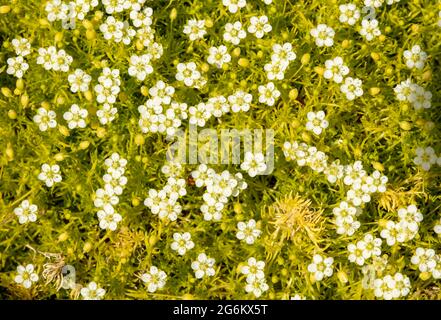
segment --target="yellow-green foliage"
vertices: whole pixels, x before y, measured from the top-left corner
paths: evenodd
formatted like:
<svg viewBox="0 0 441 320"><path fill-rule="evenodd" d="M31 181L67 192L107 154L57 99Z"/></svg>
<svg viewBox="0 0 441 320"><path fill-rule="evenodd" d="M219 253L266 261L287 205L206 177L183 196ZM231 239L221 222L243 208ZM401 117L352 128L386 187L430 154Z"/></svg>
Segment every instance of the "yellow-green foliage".
<svg viewBox="0 0 441 320"><path fill-rule="evenodd" d="M90 11L82 22L77 19L75 30L63 29L60 21L48 22L45 0L0 0L0 299L81 298L80 289L93 281L106 290L105 299L255 299L254 294L245 292L246 278L240 271L250 257L265 261L265 278L270 288L259 298L288 299L296 294L311 299L375 299L374 290L362 288L363 268L348 260L348 244L355 243L368 232L378 237L388 220L397 221L397 209L416 204L424 218L414 239L390 247L383 238L382 255L388 255L387 266L375 274L379 277L399 272L410 278L411 286L407 299L440 299L439 281L410 262L417 247L431 248L441 255L441 248L433 226L440 224L440 168L436 163L426 172L413 163L416 147L431 147L441 157L440 129L441 29L438 25L439 2L432 0L403 0L390 6L385 3L375 10L382 36L366 41L359 33L361 18L353 27L339 22L339 5L346 1L310 1L274 0L269 6L260 0L247 0L247 6L233 15L217 0L165 0L145 1L152 8L156 42L163 46L163 56L152 63L154 71L142 82L127 74L130 56L143 54L147 48L139 41L134 40L128 45L105 40L99 28L107 16L102 4ZM188 194L180 200L183 210L176 221L161 220L142 204L150 189L160 190L168 181L161 168L166 162L166 151L170 143L163 134L140 132L138 107L150 97L148 91L160 79L176 88L174 100L193 106L215 95L227 96L239 89L254 94L249 112L230 113L207 121L206 128L275 129L275 169L270 175L252 177L242 171L248 187L226 204L221 221L205 221L200 209L203 191L195 186L190 174L198 166L185 164L183 176ZM282 149L284 141L306 142L327 154L329 163L337 159L346 166L360 160L369 174L377 170L388 177L387 192L373 194L359 218L361 227L351 236L336 234L332 209L345 199L348 188L340 181L331 185L324 174L286 159ZM128 160L125 175L129 179L116 208L123 218L115 232L100 229L94 202L95 191L103 186L104 160L115 152ZM273 107L258 102L258 86L268 83L264 65L271 61L272 44L290 42L297 57L286 71L284 80L274 81L281 95ZM93 89L102 70L106 66L121 71L121 90L115 104L119 112L111 124L102 125L95 113L100 106ZM340 55L350 70L349 76L362 79L364 95L352 101L347 100L337 84L324 78L325 61ZM260 40L250 33L236 46L223 40L224 24L241 20L246 30L251 16L268 15L272 30ZM410 103L397 101L393 88L408 78L433 93L430 109L415 110ZM30 67L21 80L7 73L7 59L16 56L11 41L19 36L31 40L32 53L24 58ZM73 57L69 72L48 71L36 62L39 48L55 46ZM195 61L209 82L200 89L190 88L175 79L177 63ZM307 269L315 253L334 258L333 275L318 282ZM236 238L237 222L255 219L263 233L251 246ZM153 265L167 273L167 285L151 294L139 278ZM70 130L62 116L74 103L88 110L87 128ZM202 251L215 260L215 276L196 279L191 264ZM402 53L418 43L429 56L422 70L406 68ZM67 75L79 67L92 76L89 91L82 93L71 93ZM35 265L40 280L27 290L14 281L17 265ZM309 31L320 23L325 23L336 31L333 47L318 47ZM320 136L305 129L308 111L325 110L329 126ZM174 232L190 232L196 247L181 257L170 248ZM38 177L42 163L59 164L62 182L48 188ZM57 112L57 127L41 132L32 118L40 107ZM20 224L14 210L26 198L38 206L37 222ZM207 63L209 47L227 45L232 60L220 69ZM189 19L204 19L207 33L202 40L190 41L182 30ZM76 288L60 289L63 265L72 265L76 272ZM210 165L217 172L240 172L240 165ZM129 21L129 11L114 14L119 19ZM363 1L355 1L359 9L363 8Z"/></svg>

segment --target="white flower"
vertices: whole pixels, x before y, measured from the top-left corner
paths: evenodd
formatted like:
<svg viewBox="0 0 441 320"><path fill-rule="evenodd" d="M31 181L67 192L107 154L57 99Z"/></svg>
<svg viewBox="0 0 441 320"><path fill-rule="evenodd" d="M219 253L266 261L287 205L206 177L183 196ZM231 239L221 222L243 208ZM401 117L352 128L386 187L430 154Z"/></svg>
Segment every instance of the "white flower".
<svg viewBox="0 0 441 320"><path fill-rule="evenodd" d="M116 172L123 174L125 170L125 168L127 164L127 160L123 158L117 153L112 153L112 154L109 158L105 159L104 163L107 169L107 173L113 174Z"/></svg>
<svg viewBox="0 0 441 320"><path fill-rule="evenodd" d="M258 153L254 154L250 152L246 152L244 158L244 160L241 165L241 169L248 172L248 173L250 177L254 177L259 174L261 174L265 172L267 168L264 155L262 153Z"/></svg>
<svg viewBox="0 0 441 320"><path fill-rule="evenodd" d="M362 27L359 32L367 41L373 40L375 36L376 37L381 35L381 32L378 27L378 21L375 19L370 20L366 19L362 19Z"/></svg>
<svg viewBox="0 0 441 320"><path fill-rule="evenodd" d="M381 254L381 247L382 241L380 238L376 238L371 234L366 234L363 240L359 241L361 242L361 246L359 246L363 248L363 253L362 253L364 258L367 259L371 257L379 257Z"/></svg>
<svg viewBox="0 0 441 320"><path fill-rule="evenodd" d="M230 110L230 105L227 100L224 96L217 96L208 99L208 105L209 103L212 107L212 115L216 117L220 117L224 114L229 112Z"/></svg>
<svg viewBox="0 0 441 320"><path fill-rule="evenodd" d="M202 39L207 32L206 33L205 24L205 20L198 20L192 19L186 22L188 23L184 26L184 28L183 32L188 35L190 40L194 41L198 39Z"/></svg>
<svg viewBox="0 0 441 320"><path fill-rule="evenodd" d="M242 39L246 38L246 32L242 27L242 26L241 22L237 21L233 23L235 24L229 23L228 22L225 26L225 31L223 35L224 40L231 43L235 45L238 45Z"/></svg>
<svg viewBox="0 0 441 320"><path fill-rule="evenodd" d="M332 183L336 183L339 179L343 178L344 172L344 166L339 164L339 160L333 161L330 165L325 168L324 172L327 177L328 182Z"/></svg>
<svg viewBox="0 0 441 320"><path fill-rule="evenodd" d="M406 276L404 276L400 273L396 273L394 276L388 275L382 278L374 279L374 293L377 298L382 298L386 300L394 299L406 296L409 294L411 286L409 278Z"/></svg>
<svg viewBox="0 0 441 320"><path fill-rule="evenodd" d="M238 9L242 8L246 6L246 0L222 0L223 5L228 8L229 12L234 14L235 13L239 10Z"/></svg>
<svg viewBox="0 0 441 320"><path fill-rule="evenodd" d="M288 63L295 60L297 56L293 50L292 45L291 43L285 43L282 45L278 44L274 44L272 48L273 52L271 56L271 60L276 63L281 61L288 62Z"/></svg>
<svg viewBox="0 0 441 320"><path fill-rule="evenodd" d="M11 42L12 45L18 57L19 56L25 57L25 56L30 54L31 52L31 45L29 40L25 38L20 38L14 38Z"/></svg>
<svg viewBox="0 0 441 320"><path fill-rule="evenodd" d="M170 104L172 100L171 100L175 92L175 88L166 84L164 81L160 80L158 81L157 81L155 85L149 89L149 94L151 95L154 104L160 105L164 104L168 105Z"/></svg>
<svg viewBox="0 0 441 320"><path fill-rule="evenodd" d="M350 100L354 100L354 99L363 95L362 82L361 80L357 78L347 77L344 82L341 86L340 88L341 92L345 94L347 99Z"/></svg>
<svg viewBox="0 0 441 320"><path fill-rule="evenodd" d="M149 27L152 23L153 8L147 7L142 10L132 10L130 13L130 18L132 21L133 25L137 28L145 27Z"/></svg>
<svg viewBox="0 0 441 320"><path fill-rule="evenodd" d="M396 98L400 101L409 101L409 99L414 87L414 85L411 80L412 79L408 79L405 81L403 81L394 88L394 91L396 95Z"/></svg>
<svg viewBox="0 0 441 320"><path fill-rule="evenodd" d="M436 267L437 263L437 258L436 254L434 250L429 248L429 249L419 247L415 250L415 254L411 257L411 263L417 266L420 272L432 272L435 267Z"/></svg>
<svg viewBox="0 0 441 320"><path fill-rule="evenodd" d="M202 77L200 71L197 70L197 65L193 62L190 62L186 63L179 63L177 66L177 70L176 79L179 81L183 81L186 86L190 87L194 86L197 82Z"/></svg>
<svg viewBox="0 0 441 320"><path fill-rule="evenodd" d="M250 25L248 28L248 32L253 34L258 38L262 38L265 34L270 32L272 31L272 27L268 22L268 17L264 15L259 17L254 16L250 18Z"/></svg>
<svg viewBox="0 0 441 320"><path fill-rule="evenodd" d="M115 212L114 208L110 205L103 205L103 209L98 211L97 214L99 220L99 224L100 228L104 230L109 229L107 230L115 231L117 227L118 221L119 223L122 219L121 215Z"/></svg>
<svg viewBox="0 0 441 320"><path fill-rule="evenodd" d="M334 42L333 37L334 39L335 32L333 29L325 24L318 24L317 27L311 30L310 33L315 39L315 41L316 45L320 47L325 46L329 47L333 46Z"/></svg>
<svg viewBox="0 0 441 320"><path fill-rule="evenodd" d="M182 209L181 205L179 205L175 199L170 198L164 200L159 203L159 208L158 217L163 220L167 219L171 221L176 221L179 214L180 216Z"/></svg>
<svg viewBox="0 0 441 320"><path fill-rule="evenodd" d="M263 293L269 289L269 287L265 279L257 279L249 282L247 278L247 283L245 287L245 291L249 293L253 292L252 293L256 296L254 297L259 298L262 294Z"/></svg>
<svg viewBox="0 0 441 320"><path fill-rule="evenodd" d="M195 245L193 241L191 241L191 234L187 232L183 233L174 233L173 236L173 240L174 240L171 245L171 249L175 251L177 251L178 254L182 256L189 250L193 249Z"/></svg>
<svg viewBox="0 0 441 320"><path fill-rule="evenodd" d="M411 88L411 92L409 96L409 102L411 102L415 110L427 109L431 107L431 103L432 93L429 91L424 90L424 88L416 84L413 84Z"/></svg>
<svg viewBox="0 0 441 320"><path fill-rule="evenodd" d="M26 62L22 56L18 56L14 58L8 58L7 61L8 65L7 72L8 74L13 75L18 78L22 78L27 70L29 69L29 65Z"/></svg>
<svg viewBox="0 0 441 320"><path fill-rule="evenodd" d="M106 291L103 289L98 287L98 285L94 282L90 282L87 287L82 287L80 291L82 298L83 296L83 300L101 300L104 296Z"/></svg>
<svg viewBox="0 0 441 320"><path fill-rule="evenodd" d="M333 58L335 59L325 61L325 66L326 68L324 74L323 73L324 78L328 79L332 79L335 83L341 83L343 80L344 76L345 76L349 73L349 69L344 63L342 58L340 57Z"/></svg>
<svg viewBox="0 0 441 320"><path fill-rule="evenodd" d="M159 289L163 288L166 284L167 276L165 272L159 269L155 266L151 266L149 272L142 274L140 278L147 286L147 290L151 293L155 292Z"/></svg>
<svg viewBox="0 0 441 320"><path fill-rule="evenodd" d="M97 95L97 102L101 104L114 104L118 95L120 91L121 80L120 79L120 71L117 69L112 69L105 67L102 72L98 79L99 84L94 87L94 89Z"/></svg>
<svg viewBox="0 0 441 320"><path fill-rule="evenodd" d="M339 21L343 23L346 23L350 25L354 25L360 17L360 12L356 6L356 5L351 3L349 4L343 4L339 6L340 15L339 17Z"/></svg>
<svg viewBox="0 0 441 320"><path fill-rule="evenodd" d="M307 270L314 276L316 281L321 281L325 276L328 277L332 276L333 272L333 268L332 265L334 261L335 260L331 257L323 257L323 256L319 254L315 254L312 259L312 263L308 265Z"/></svg>
<svg viewBox="0 0 441 320"><path fill-rule="evenodd" d="M384 2L384 0L364 0L364 5L367 7L378 8L382 6Z"/></svg>
<svg viewBox="0 0 441 320"><path fill-rule="evenodd" d="M343 234L351 236L360 226L360 222L355 219L358 214L357 208L350 206L347 202L343 201L338 205L340 206L334 208L333 210L334 218L335 216L334 222L336 225L338 234Z"/></svg>
<svg viewBox="0 0 441 320"><path fill-rule="evenodd" d="M24 224L30 222L35 222L37 219L37 215L38 209L37 205L33 204L31 204L29 200L25 200L21 202L21 203L18 207L14 209L14 214L18 217L19 221L20 224Z"/></svg>
<svg viewBox="0 0 441 320"><path fill-rule="evenodd" d="M416 205L410 205L406 207L399 208L397 214L399 219L401 223L404 222L407 228L413 232L417 232L419 227L419 223L423 220L423 216L419 210L418 209Z"/></svg>
<svg viewBox="0 0 441 320"><path fill-rule="evenodd" d="M85 92L89 90L89 85L92 79L91 76L86 73L82 70L80 69L76 69L74 73L70 74L69 73L68 80L70 84L70 90L74 93L79 92L77 91L84 92Z"/></svg>
<svg viewBox="0 0 441 320"><path fill-rule="evenodd" d="M211 104L200 103L196 106L192 106L188 109L189 113L189 123L195 125L197 125L201 127L204 127L206 122L210 119L211 115Z"/></svg>
<svg viewBox="0 0 441 320"><path fill-rule="evenodd" d="M427 59L427 54L423 51L422 51L420 46L419 45L415 45L410 49L412 50L405 50L403 54L403 56L405 60L406 66L410 69L414 68L418 69L422 69L424 68L424 64Z"/></svg>
<svg viewBox="0 0 441 320"><path fill-rule="evenodd" d="M281 94L280 91L278 91L273 82L269 82L266 86L262 85L258 87L259 94L260 94L259 98L259 102L267 104L269 106L273 106L278 98L279 98Z"/></svg>
<svg viewBox="0 0 441 320"><path fill-rule="evenodd" d="M264 279L265 274L264 273L265 262L263 261L257 261L254 257L250 257L247 261L247 265L243 266L240 271L242 274L246 275L247 279L247 283L248 281L250 283L260 279Z"/></svg>
<svg viewBox="0 0 441 320"><path fill-rule="evenodd" d="M124 22L117 20L112 16L108 16L103 24L101 24L99 28L103 35L106 40L111 40L113 39L116 43L121 42L122 39L124 34L123 32L124 26Z"/></svg>
<svg viewBox="0 0 441 320"><path fill-rule="evenodd" d="M181 197L185 196L187 194L186 189L185 187L186 183L185 179L177 179L173 177L169 177L166 184L163 189L166 193L169 198L176 200Z"/></svg>
<svg viewBox="0 0 441 320"><path fill-rule="evenodd" d="M45 108L40 108L37 110L37 114L33 117L33 121L37 124L38 124L40 131L45 131L49 128L55 128L57 125L56 117L56 113L55 112L50 110L48 112Z"/></svg>
<svg viewBox="0 0 441 320"><path fill-rule="evenodd" d="M115 195L121 195L125 186L127 183L127 177L125 177L120 171L116 171L111 174L107 173L103 176L103 180L105 184L105 186L107 185L114 190Z"/></svg>
<svg viewBox="0 0 441 320"><path fill-rule="evenodd" d="M64 20L68 18L69 8L69 7L66 3L61 0L53 0L46 3L45 10L46 11L48 15L47 16L48 20L51 22L58 20Z"/></svg>
<svg viewBox="0 0 441 320"><path fill-rule="evenodd" d="M100 107L97 111L96 114L99 119L100 123L104 125L108 124L114 120L117 113L117 108L113 107L110 105L106 103Z"/></svg>
<svg viewBox="0 0 441 320"><path fill-rule="evenodd" d="M363 255L363 252L364 246L363 242L359 241L356 245L351 243L352 244L349 244L347 248L348 248L349 255L348 257L349 261L355 263L360 266L364 265L365 259Z"/></svg>
<svg viewBox="0 0 441 320"><path fill-rule="evenodd" d="M60 167L57 165L51 165L44 163L41 167L41 171L38 176L38 180L44 181L47 187L52 187L54 184L62 181L62 178L59 172L60 172Z"/></svg>
<svg viewBox="0 0 441 320"><path fill-rule="evenodd" d="M117 204L118 204L119 200L118 195L116 194L114 189L109 185L105 185L104 189L100 188L96 190L95 195L94 203L95 207L100 208L112 207L113 206Z"/></svg>
<svg viewBox="0 0 441 320"><path fill-rule="evenodd" d="M160 207L161 203L166 200L166 193L164 190L158 191L154 189L150 189L148 197L144 200L144 205L148 207L151 211L154 214L158 214L161 208Z"/></svg>
<svg viewBox="0 0 441 320"><path fill-rule="evenodd" d="M191 176L195 179L195 183L196 187L199 187L206 186L215 174L214 170L210 168L208 168L206 164L199 164L198 169L191 172Z"/></svg>
<svg viewBox="0 0 441 320"><path fill-rule="evenodd" d="M85 109L80 109L79 105L73 104L68 111L64 113L63 117L67 122L68 120L68 125L69 129L80 128L85 128L86 126L86 120L88 115L88 111Z"/></svg>
<svg viewBox="0 0 441 320"><path fill-rule="evenodd" d="M241 111L246 112L250 109L250 105L252 101L252 95L241 90L237 90L233 95L228 96L228 100L230 104L231 108L232 111L236 113Z"/></svg>
<svg viewBox="0 0 441 320"><path fill-rule="evenodd" d="M306 300L306 297L299 294L296 294L289 299L291 300Z"/></svg>
<svg viewBox="0 0 441 320"><path fill-rule="evenodd" d="M256 220L252 219L247 222L242 222L242 221L237 224L237 228L238 230L236 234L236 237L240 240L244 240L248 244L253 244L257 238L262 234L261 230L257 228Z"/></svg>
<svg viewBox="0 0 441 320"><path fill-rule="evenodd" d="M32 286L33 282L37 282L39 279L38 273L34 272L34 266L33 264L29 264L25 266L19 265L17 268L17 274L14 279L14 280L17 284L21 284L24 288L28 289Z"/></svg>
<svg viewBox="0 0 441 320"><path fill-rule="evenodd" d="M223 45L222 45L218 47L211 47L209 50L209 55L206 61L210 64L217 66L218 68L222 68L223 65L231 61L231 57L229 53L228 52L227 47Z"/></svg>
<svg viewBox="0 0 441 320"><path fill-rule="evenodd" d="M215 269L213 268L215 263L215 259L209 257L204 253L200 253L197 258L197 260L192 262L190 267L194 270L196 279L200 279L206 276L214 276L215 274Z"/></svg>
<svg viewBox="0 0 441 320"><path fill-rule="evenodd" d="M327 120L325 118L326 114L322 111L318 111L317 113L312 112L308 112L307 116L308 120L306 124L306 130L311 131L316 135L320 135L321 134L323 130L327 128L329 124Z"/></svg>
<svg viewBox="0 0 441 320"><path fill-rule="evenodd" d="M130 58L130 62L128 72L130 76L135 77L140 81L144 81L146 79L147 75L152 73L153 72L153 68L150 63L150 56L146 54L145 54L141 56L133 55Z"/></svg>
<svg viewBox="0 0 441 320"><path fill-rule="evenodd" d="M413 161L416 165L421 166L421 168L425 171L426 171L430 170L431 166L436 163L438 158L435 153L434 149L431 147L419 147L415 150L416 156Z"/></svg>
<svg viewBox="0 0 441 320"><path fill-rule="evenodd" d="M264 69L267 74L268 81L269 80L283 80L284 78L285 71L286 71L290 63L286 60L282 60L276 61L278 60L273 60L269 63L264 65Z"/></svg>
<svg viewBox="0 0 441 320"><path fill-rule="evenodd" d="M73 58L69 55L63 50L57 51L55 47L51 46L46 49L41 47L38 51L39 55L37 58L37 64L42 65L47 70L52 70L57 71L68 72L70 65L73 61Z"/></svg>

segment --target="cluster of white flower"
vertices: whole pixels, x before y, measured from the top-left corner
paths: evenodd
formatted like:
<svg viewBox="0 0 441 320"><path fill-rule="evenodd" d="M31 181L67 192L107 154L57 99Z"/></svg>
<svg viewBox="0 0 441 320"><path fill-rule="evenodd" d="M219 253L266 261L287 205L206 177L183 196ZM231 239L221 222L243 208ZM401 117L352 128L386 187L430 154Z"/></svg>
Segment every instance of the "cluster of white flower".
<svg viewBox="0 0 441 320"><path fill-rule="evenodd" d="M313 275L315 280L319 281L323 280L324 277L328 277L332 276L333 272L333 265L334 259L331 257L323 257L323 256L319 254L315 254L313 257L311 264L309 264L307 268L309 272Z"/></svg>
<svg viewBox="0 0 441 320"><path fill-rule="evenodd" d="M270 288L266 282L264 270L265 265L265 261L257 261L253 256L247 260L247 265L243 266L240 270L242 274L246 275L246 282L245 291L248 293L253 293L257 299L265 292Z"/></svg>
<svg viewBox="0 0 441 320"><path fill-rule="evenodd" d="M38 209L37 205L33 204L28 200L25 200L21 202L21 203L18 207L14 209L14 213L18 218L20 224L24 224L30 222L35 222L37 219L37 215Z"/></svg>
<svg viewBox="0 0 441 320"><path fill-rule="evenodd" d="M206 187L203 197L204 203L200 209L204 216L204 220L209 221L213 220L218 222L222 217L222 212L226 203L228 202L228 198L232 196L237 197L241 190L247 189L247 185L241 173L237 173L233 176L227 169L220 174L217 174L214 170L203 164L198 166L197 170L192 171L191 175L195 181L195 185L200 188L202 187Z"/></svg>
<svg viewBox="0 0 441 320"><path fill-rule="evenodd" d="M427 59L427 54L423 51L419 45L415 45L410 49L412 50L405 50L403 54L403 56L405 60L406 66L410 69L411 69L415 68L420 70L424 68L424 64Z"/></svg>
<svg viewBox="0 0 441 320"><path fill-rule="evenodd" d="M66 53L66 51L62 49L57 51L56 46L51 46L47 48L39 48L38 51L37 64L42 65L47 70L52 70L56 71L69 72L70 65L73 61L72 57Z"/></svg>
<svg viewBox="0 0 441 320"><path fill-rule="evenodd" d="M371 234L366 234L364 238L356 243L357 244L352 243L348 245L348 249L349 255L348 257L349 261L355 263L360 266L363 266L366 260L372 257L381 255L381 247L382 241L380 238L376 238Z"/></svg>
<svg viewBox="0 0 441 320"><path fill-rule="evenodd" d="M16 57L7 59L8 68L6 73L12 75L18 78L22 78L26 72L30 68L24 57L31 53L31 45L28 39L22 38L14 38L11 43L14 48L15 52L17 56Z"/></svg>
<svg viewBox="0 0 441 320"><path fill-rule="evenodd" d="M153 68L150 63L150 58L152 57L148 54L141 55L143 56L131 55L129 63L128 74L133 77L137 78L138 81L144 81L149 74L153 73Z"/></svg>
<svg viewBox="0 0 441 320"><path fill-rule="evenodd" d="M50 165L46 163L41 166L41 170L38 176L38 180L44 181L47 187L51 187L56 183L58 183L62 181L62 177L60 173L60 169L59 165Z"/></svg>
<svg viewBox="0 0 441 320"><path fill-rule="evenodd" d="M143 133L150 133L148 132L157 133L165 133L169 136L173 136L181 125L183 120L188 118L187 109L187 104L183 103L179 103L172 100L175 90L173 87L168 85L160 80L149 90L151 98L147 100L145 104L138 107L138 110L140 114L139 125Z"/></svg>
<svg viewBox="0 0 441 320"><path fill-rule="evenodd" d="M431 107L431 103L432 93L429 91L427 91L422 87L412 82L411 79L406 79L408 80L402 82L395 87L394 90L396 97L399 101L407 102L411 103L415 110L427 109Z"/></svg>
<svg viewBox="0 0 441 320"><path fill-rule="evenodd" d="M371 201L371 194L376 193L385 193L388 178L376 170L370 175L367 174L362 165L361 161L355 161L352 165L342 166L338 159L329 165L327 161L328 157L325 153L318 151L316 147L309 146L305 143L291 142L286 141L283 146L283 151L286 158L292 161L296 161L299 166L308 166L313 170L317 172L322 172L327 176L327 180L331 183L335 183L339 180L343 179L344 185L350 187L346 194L346 199L340 203L339 207L334 208L335 222L337 229L337 233L351 235L360 227L360 223L355 219L361 212L360 206Z"/></svg>
<svg viewBox="0 0 441 320"><path fill-rule="evenodd" d="M271 58L271 62L264 65L264 70L266 71L267 77L269 81L278 80L284 80L285 73L288 68L290 63L296 59L296 55L292 47L292 43L285 43L283 44L274 44L272 48ZM280 96L280 92L274 87L272 91L276 92L274 97L274 93L270 95L276 99Z"/></svg>
<svg viewBox="0 0 441 320"><path fill-rule="evenodd" d="M357 218L362 212L359 208L351 206L345 201L341 201L338 207L333 208L334 222L337 228L336 232L339 234L344 235L352 236L355 232L361 225Z"/></svg>
<svg viewBox="0 0 441 320"><path fill-rule="evenodd" d="M126 45L129 45L134 37L135 37L137 33L135 29L130 26L128 21L122 21L118 20L113 16L108 16L105 22L100 25L100 30L103 34L104 39L108 40L112 40L116 43L122 42Z"/></svg>
<svg viewBox="0 0 441 320"><path fill-rule="evenodd" d="M246 243L250 245L254 243L259 236L260 238L260 236L262 232L258 227L256 221L252 219L246 222L241 221L237 224L237 228L238 230L236 234L236 236L240 241L244 240L245 242Z"/></svg>
<svg viewBox="0 0 441 320"><path fill-rule="evenodd" d="M391 221L387 221L384 228L380 234L382 238L386 239L387 245L392 246L397 243L403 243L411 240L417 235L419 227L419 223L423 220L423 216L415 205L409 205L407 208L398 208L398 222Z"/></svg>
<svg viewBox="0 0 441 320"><path fill-rule="evenodd" d="M205 253L200 253L197 258L197 260L196 260L191 263L191 267L194 271L195 272L195 276L197 279L201 279L205 276L210 277L215 275L215 271L214 267L215 263L215 259L213 258L208 257Z"/></svg>
<svg viewBox="0 0 441 320"><path fill-rule="evenodd" d="M85 287L81 288L80 293L84 301L85 300L101 300L104 296L106 291L98 286L96 282L91 282Z"/></svg>
<svg viewBox="0 0 441 320"><path fill-rule="evenodd" d="M182 196L186 194L185 183L185 179L177 179L171 176L162 190L158 191L154 189L150 189L148 196L144 201L144 205L149 208L153 215L158 215L160 219L167 219L170 221L176 221L182 210L182 206L179 204L178 199Z"/></svg>
<svg viewBox="0 0 441 320"><path fill-rule="evenodd" d="M98 79L99 84L94 87L94 90L97 95L97 102L101 104L105 103L110 104L114 104L120 91L121 80L120 79L120 71L117 69L112 69L105 67L102 72Z"/></svg>
<svg viewBox="0 0 441 320"><path fill-rule="evenodd" d="M149 272L147 272L141 275L140 278L147 286L147 288L148 292L153 293L162 288L165 286L167 279L167 274L163 271L159 269L155 266L151 266Z"/></svg>
<svg viewBox="0 0 441 320"><path fill-rule="evenodd" d="M50 110L49 111L42 107L37 110L37 114L33 117L33 121L39 126L40 131L45 131L49 129L47 128L55 128L57 125L56 117L56 113L54 111Z"/></svg>
<svg viewBox="0 0 441 320"><path fill-rule="evenodd" d="M14 279L14 280L17 284L21 284L24 288L29 289L32 285L33 283L38 281L40 279L36 271L35 273L35 268L33 264L29 264L25 266L19 265L17 268L17 274Z"/></svg>
<svg viewBox="0 0 441 320"><path fill-rule="evenodd" d="M115 231L118 224L122 219L121 215L115 211L114 206L119 203L119 197L122 193L127 183L127 178L124 176L127 160L123 158L117 153L113 153L109 158L105 159L104 163L106 168L106 172L103 177L104 184L104 188L97 189L95 193L94 202L95 207L99 208L97 214L99 221L99 225L101 229Z"/></svg>
<svg viewBox="0 0 441 320"><path fill-rule="evenodd" d="M389 300L407 296L409 294L411 286L410 279L406 276L400 273L396 273L392 276L388 275L382 278L378 278L374 280L374 293L377 298L382 298L386 300Z"/></svg>

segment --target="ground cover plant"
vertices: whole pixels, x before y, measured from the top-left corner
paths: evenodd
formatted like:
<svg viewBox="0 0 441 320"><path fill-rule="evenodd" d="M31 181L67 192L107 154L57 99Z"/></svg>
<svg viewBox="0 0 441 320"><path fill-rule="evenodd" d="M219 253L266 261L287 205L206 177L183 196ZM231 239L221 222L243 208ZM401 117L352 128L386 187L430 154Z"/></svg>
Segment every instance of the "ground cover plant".
<svg viewBox="0 0 441 320"><path fill-rule="evenodd" d="M441 4L434 0L295 1L291 0L13 0L0 0L0 295L1 299L440 299L441 260L440 173L441 160L440 111ZM201 155L200 161L179 161L166 156L178 138L205 129L265 132L274 135L264 149L241 150L240 163L209 161ZM195 146L203 149L207 142L199 136ZM190 148L185 155L196 156Z"/></svg>

